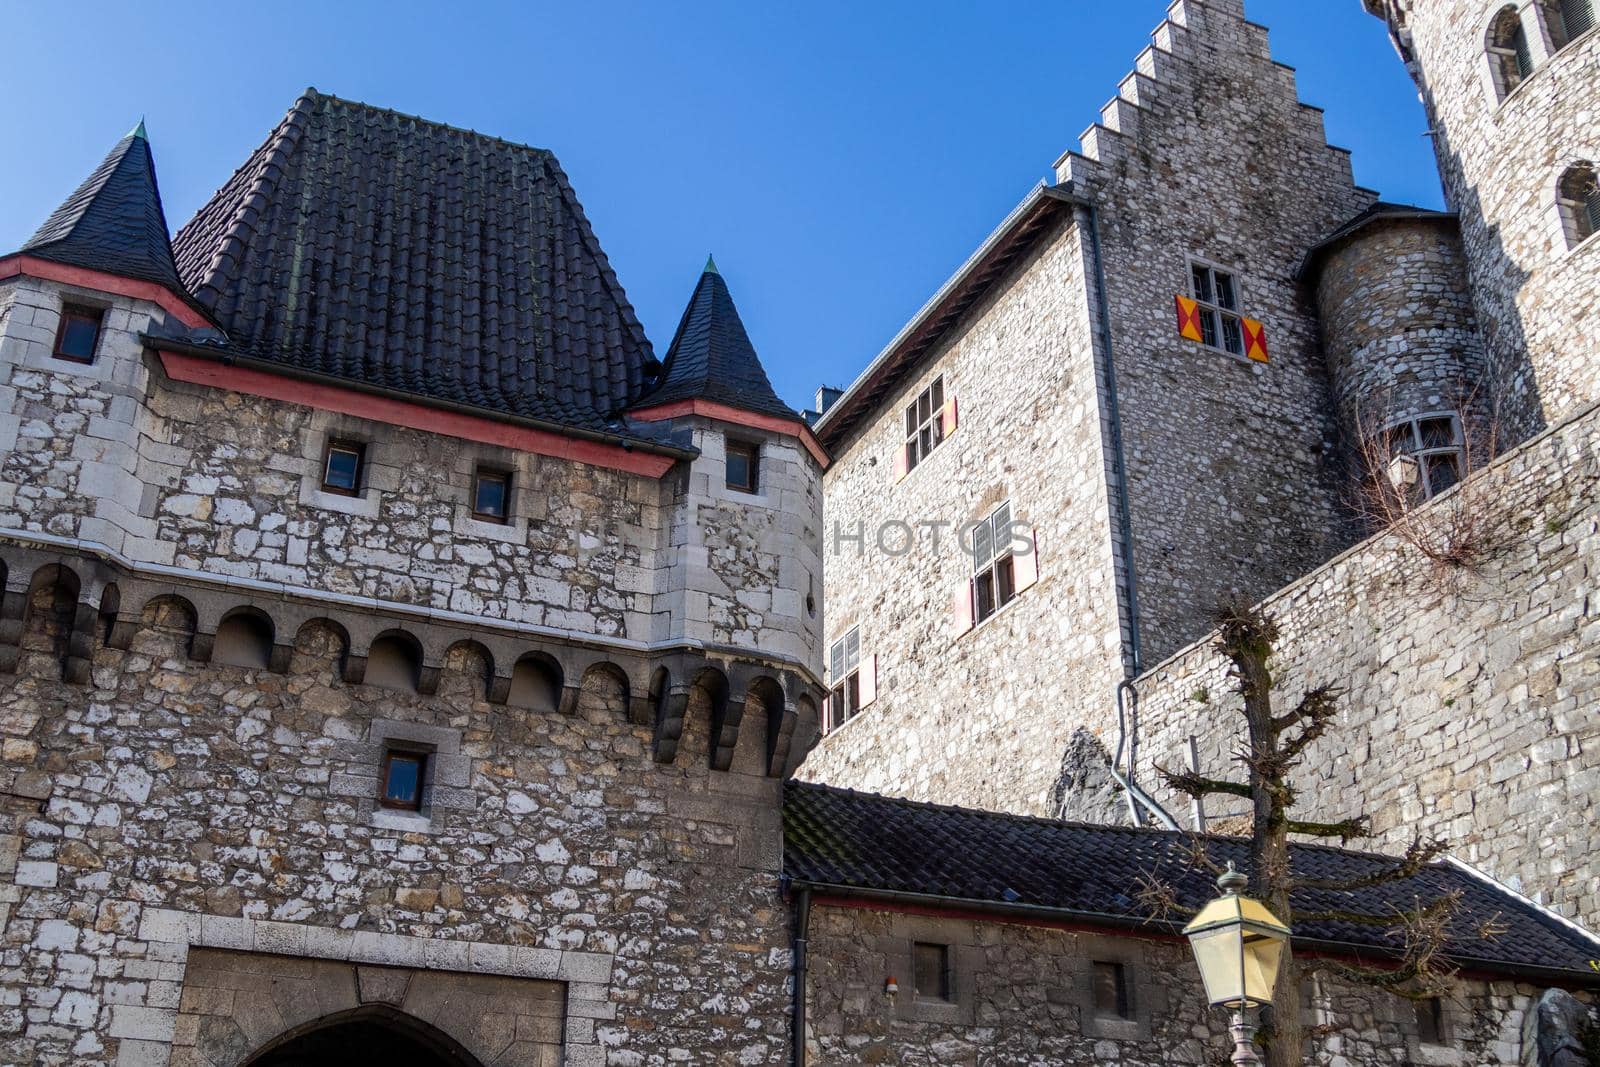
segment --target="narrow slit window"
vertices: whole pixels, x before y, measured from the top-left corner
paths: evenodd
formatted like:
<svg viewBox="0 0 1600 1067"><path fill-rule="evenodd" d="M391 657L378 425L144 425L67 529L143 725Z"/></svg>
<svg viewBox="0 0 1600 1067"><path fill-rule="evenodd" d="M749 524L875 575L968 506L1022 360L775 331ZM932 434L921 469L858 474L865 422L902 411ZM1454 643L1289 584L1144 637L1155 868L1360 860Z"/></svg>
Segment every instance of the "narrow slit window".
<svg viewBox="0 0 1600 1067"><path fill-rule="evenodd" d="M1444 1043L1444 1028L1443 1007L1441 999L1437 997L1430 997L1413 1001L1418 1037L1420 1042L1424 1044L1439 1045Z"/></svg>
<svg viewBox="0 0 1600 1067"><path fill-rule="evenodd" d="M359 493L365 458L365 445L358 442L335 440L329 442L324 459L322 486L324 491L353 497Z"/></svg>
<svg viewBox="0 0 1600 1067"><path fill-rule="evenodd" d="M62 307L53 354L60 359L87 364L94 362L102 329L104 314L103 310L86 306L67 304Z"/></svg>
<svg viewBox="0 0 1600 1067"><path fill-rule="evenodd" d="M1191 294L1197 304L1203 342L1207 346L1238 355L1244 355L1243 331L1240 310L1241 305L1238 282L1233 274L1205 264L1196 262L1191 264Z"/></svg>
<svg viewBox="0 0 1600 1067"><path fill-rule="evenodd" d="M912 470L943 442L946 436L944 387L941 374L905 409L906 457L906 471Z"/></svg>
<svg viewBox="0 0 1600 1067"><path fill-rule="evenodd" d="M474 475L472 514L478 520L503 524L508 521L511 490L511 478L508 472L479 468Z"/></svg>
<svg viewBox="0 0 1600 1067"><path fill-rule="evenodd" d="M861 711L860 675L860 640L859 627L853 627L830 647L829 662L829 717L824 729L830 731L842 725Z"/></svg>
<svg viewBox="0 0 1600 1067"><path fill-rule="evenodd" d="M1116 962L1094 961L1092 975L1094 1011L1099 1016L1123 1019L1130 1019L1131 1015L1126 968L1124 964Z"/></svg>
<svg viewBox="0 0 1600 1067"><path fill-rule="evenodd" d="M913 944L913 970L915 997L950 1002L953 998L953 985L950 967L950 947L944 944L917 942Z"/></svg>
<svg viewBox="0 0 1600 1067"><path fill-rule="evenodd" d="M385 754L382 770L380 803L384 807L403 810L420 811L422 806L422 796L427 755L420 752L392 750Z"/></svg>
<svg viewBox="0 0 1600 1067"><path fill-rule="evenodd" d="M759 445L750 442L727 441L725 446L726 462L726 484L728 488L754 494L759 488Z"/></svg>

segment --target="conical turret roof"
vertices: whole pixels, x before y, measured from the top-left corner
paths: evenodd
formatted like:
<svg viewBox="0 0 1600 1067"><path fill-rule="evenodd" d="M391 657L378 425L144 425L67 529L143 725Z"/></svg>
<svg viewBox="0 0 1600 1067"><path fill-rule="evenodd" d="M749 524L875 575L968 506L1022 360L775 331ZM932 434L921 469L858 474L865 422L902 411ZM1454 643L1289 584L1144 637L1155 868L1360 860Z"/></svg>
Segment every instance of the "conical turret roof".
<svg viewBox="0 0 1600 1067"><path fill-rule="evenodd" d="M659 385L642 399L640 407L690 399L704 399L747 411L792 419L798 416L777 397L745 329L725 281L713 261L709 258L667 353Z"/></svg>
<svg viewBox="0 0 1600 1067"><path fill-rule="evenodd" d="M46 221L20 251L42 259L129 278L155 282L180 294L185 293L177 272L143 120L116 144L100 165Z"/></svg>

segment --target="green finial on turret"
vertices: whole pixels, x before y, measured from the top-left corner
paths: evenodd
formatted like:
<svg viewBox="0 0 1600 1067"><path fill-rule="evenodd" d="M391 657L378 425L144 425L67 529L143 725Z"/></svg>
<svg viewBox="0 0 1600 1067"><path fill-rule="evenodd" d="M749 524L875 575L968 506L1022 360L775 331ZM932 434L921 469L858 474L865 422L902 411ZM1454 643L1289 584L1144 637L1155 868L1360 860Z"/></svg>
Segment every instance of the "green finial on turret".
<svg viewBox="0 0 1600 1067"><path fill-rule="evenodd" d="M718 274L720 273L715 263L713 255L708 254L708 258L703 273L710 274Z"/></svg>
<svg viewBox="0 0 1600 1067"><path fill-rule="evenodd" d="M148 140L145 125L145 121L142 116L135 128L130 132L128 136L142 140Z"/></svg>

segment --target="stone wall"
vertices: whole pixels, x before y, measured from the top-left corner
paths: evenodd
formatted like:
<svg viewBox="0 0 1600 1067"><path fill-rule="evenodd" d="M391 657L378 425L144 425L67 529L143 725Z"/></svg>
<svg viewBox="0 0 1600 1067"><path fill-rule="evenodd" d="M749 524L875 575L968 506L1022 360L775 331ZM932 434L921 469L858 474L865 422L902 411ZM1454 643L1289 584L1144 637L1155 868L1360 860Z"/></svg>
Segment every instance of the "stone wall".
<svg viewBox="0 0 1600 1067"><path fill-rule="evenodd" d="M1472 437L1490 434L1491 389L1468 288L1457 222L1447 218L1378 218L1323 252L1316 267L1316 289L1334 401L1345 441L1353 445L1404 419L1442 412L1461 414ZM1359 448L1349 458L1350 470L1359 477L1362 467Z"/></svg>
<svg viewBox="0 0 1600 1067"><path fill-rule="evenodd" d="M1593 342L1600 288L1600 241L1569 249L1555 197L1560 176L1574 161L1600 162L1600 33L1590 33L1555 51L1550 20L1539 15L1542 5L1527 0L1517 3L1535 70L1502 101L1495 85L1485 47L1492 18L1507 4L1500 0L1368 0L1369 10L1387 11L1414 60L1410 65L1430 118L1450 206L1460 213L1474 299L1496 373L1496 387L1512 443L1568 416L1600 396L1600 354Z"/></svg>
<svg viewBox="0 0 1600 1067"><path fill-rule="evenodd" d="M1379 535L1264 601L1283 631L1274 672L1281 701L1292 701L1313 684L1341 685L1344 714L1310 750L1296 783L1306 815L1327 820L1370 814L1379 850L1398 851L1419 834L1445 837L1456 857L1590 928L1600 923L1600 871L1592 861L1600 844L1600 621L1594 594L1600 534L1600 411L1595 407L1506 455L1421 513L1417 528L1431 538L1471 529L1483 553L1471 570L1432 564L1403 538ZM1142 711L1142 781L1184 816L1189 804L1156 787L1154 765L1181 766L1187 737L1197 736L1202 767L1210 774L1240 774L1232 758L1241 741L1241 721L1222 661L1206 639L1154 667L1136 683Z"/></svg>
<svg viewBox="0 0 1600 1067"><path fill-rule="evenodd" d="M818 467L793 436L761 433L766 490L733 502L723 487L720 428L702 424L673 428L704 447L702 454L661 479L238 393L170 381L138 341L159 313L147 302L78 292L53 282L18 277L0 287L15 303L0 342L0 527L92 542L136 564L207 573L215 578L402 605L568 635L650 644L707 642L783 660L804 672L818 672L821 618L800 609L806 593L820 593ZM51 358L60 303L67 295L109 306L98 358L88 367ZM366 444L360 494L346 497L321 489L324 450L331 438ZM481 464L512 473L510 513L505 524L474 520L468 499L475 467ZM714 558L685 531L721 545Z"/></svg>
<svg viewBox="0 0 1600 1067"><path fill-rule="evenodd" d="M811 1062L817 1067L872 1063L925 1067L989 1064L1123 1064L1133 1067L1219 1064L1231 1048L1222 1013L1206 1007L1188 947L1172 940L818 905L813 911L808 948L808 1022ZM1304 1002L1313 1033L1308 1064L1324 1067L1395 1065L1521 1066L1523 1022L1541 991L1529 985L1460 981L1443 1000L1444 1044L1421 1043L1411 1001L1318 975L1307 976ZM915 995L909 967L913 941L949 945L953 962L953 990L949 1002ZM1090 974L1096 961L1122 964L1127 983L1129 1019L1096 1013ZM897 979L898 994L884 992L888 976Z"/></svg>
<svg viewBox="0 0 1600 1067"><path fill-rule="evenodd" d="M92 624L84 684L62 682L63 643L83 633L71 603L45 581L22 612L15 673L0 676L0 1048L4 1062L164 1063L171 1045L242 1053L265 1014L237 1011L242 1039L201 1024L215 982L194 977L203 950L505 977L496 1011L517 1016L529 980L564 983L565 1021L560 1023L566 1063L775 1063L787 1050L788 913L779 893L778 779L767 766L765 724L755 713L731 726L708 677L688 689L672 759L661 750L658 725L631 717L624 671L601 663L583 674L570 710L522 708L489 700L483 646L463 641L446 655L432 695L348 680L345 613L303 626L279 670L196 662L193 616L176 595L147 602L123 649L106 645ZM422 811L400 813L376 804L383 748L396 741L431 752ZM285 1026L314 1011L279 984ZM733 739L727 771L711 769L724 739ZM543 1051L505 1062L546 1063Z"/></svg>

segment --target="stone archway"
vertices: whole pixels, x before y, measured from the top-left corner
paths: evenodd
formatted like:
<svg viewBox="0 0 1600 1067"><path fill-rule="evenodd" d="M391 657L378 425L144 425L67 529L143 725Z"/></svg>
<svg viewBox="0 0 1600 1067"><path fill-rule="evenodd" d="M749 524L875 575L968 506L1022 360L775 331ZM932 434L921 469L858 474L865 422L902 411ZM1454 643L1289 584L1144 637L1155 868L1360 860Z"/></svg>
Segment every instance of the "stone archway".
<svg viewBox="0 0 1600 1067"><path fill-rule="evenodd" d="M362 1063L406 1064L410 1067L482 1067L478 1060L446 1035L419 1020L382 1006L366 1006L313 1021L275 1040L246 1061L245 1067L342 1067Z"/></svg>

